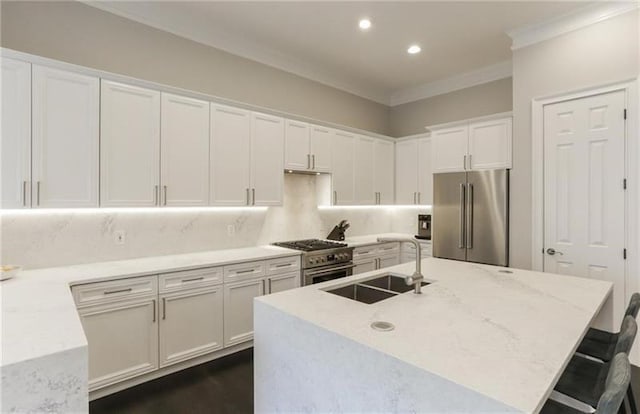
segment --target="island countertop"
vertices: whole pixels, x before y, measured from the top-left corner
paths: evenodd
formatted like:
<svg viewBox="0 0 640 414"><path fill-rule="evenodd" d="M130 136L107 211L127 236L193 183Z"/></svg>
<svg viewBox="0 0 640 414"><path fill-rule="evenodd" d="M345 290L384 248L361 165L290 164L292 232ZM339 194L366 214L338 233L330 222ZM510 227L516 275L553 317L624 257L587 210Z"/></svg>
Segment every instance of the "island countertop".
<svg viewBox="0 0 640 414"><path fill-rule="evenodd" d="M421 296L409 292L369 305L328 293L324 290L371 278L385 271L411 275L415 265L410 263L258 298L258 304L276 309L297 319L334 333L464 387L521 412L536 412L541 408L583 336L611 292L612 283L568 276L429 258L422 261L422 272L430 285L423 287ZM369 325L375 321L386 321L396 326L391 332L374 331Z"/></svg>

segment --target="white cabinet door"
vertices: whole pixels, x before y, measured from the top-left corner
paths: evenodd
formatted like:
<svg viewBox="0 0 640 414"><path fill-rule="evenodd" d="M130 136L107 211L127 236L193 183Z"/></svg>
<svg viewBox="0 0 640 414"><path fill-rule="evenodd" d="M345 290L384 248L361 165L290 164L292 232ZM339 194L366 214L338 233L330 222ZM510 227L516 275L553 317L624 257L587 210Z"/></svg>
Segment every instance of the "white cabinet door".
<svg viewBox="0 0 640 414"><path fill-rule="evenodd" d="M417 204L418 180L418 140L408 140L396 143L395 156L396 160L395 164L396 168L395 187L396 199L396 204L405 205Z"/></svg>
<svg viewBox="0 0 640 414"><path fill-rule="evenodd" d="M433 197L433 177L431 151L431 139L427 138L418 139L418 152L419 156L418 169L418 204L427 205L431 205Z"/></svg>
<svg viewBox="0 0 640 414"><path fill-rule="evenodd" d="M358 136L355 141L355 161L354 165L355 185L355 204L362 205L371 205L377 203L377 195L374 186L374 139L369 137L362 136Z"/></svg>
<svg viewBox="0 0 640 414"><path fill-rule="evenodd" d="M394 255L382 256L378 259L378 269L381 269L389 267L394 266L400 263L400 257L399 253Z"/></svg>
<svg viewBox="0 0 640 414"><path fill-rule="evenodd" d="M33 65L32 102L32 171L33 175L32 198L34 207L98 207L99 101L99 79L64 71Z"/></svg>
<svg viewBox="0 0 640 414"><path fill-rule="evenodd" d="M378 204L394 204L395 161L394 152L394 142L378 139L374 141L374 160L373 167L374 189L378 194Z"/></svg>
<svg viewBox="0 0 640 414"><path fill-rule="evenodd" d="M296 288L300 286L301 277L299 272L290 273L281 275L275 275L268 278L267 281L268 286L266 291L270 293L275 293Z"/></svg>
<svg viewBox="0 0 640 414"><path fill-rule="evenodd" d="M311 126L310 139L311 169L317 172L332 172L332 150L331 152L333 131L329 128L317 126Z"/></svg>
<svg viewBox="0 0 640 414"><path fill-rule="evenodd" d="M505 118L469 124L469 158L470 170L487 169L512 168L512 122L511 118Z"/></svg>
<svg viewBox="0 0 640 414"><path fill-rule="evenodd" d="M370 259L356 263L353 269L353 275L359 274L371 271L376 270L377 262L377 258L370 258Z"/></svg>
<svg viewBox="0 0 640 414"><path fill-rule="evenodd" d="M88 342L89 358L89 392L139 375L153 371L158 368L158 331L156 299L144 299L107 305L88 307L79 310L81 322Z"/></svg>
<svg viewBox="0 0 640 414"><path fill-rule="evenodd" d="M455 127L437 130L432 133L432 164L434 173L447 172L464 171L467 169L468 161L467 157L468 151L468 135L469 129L467 125L464 125Z"/></svg>
<svg viewBox="0 0 640 414"><path fill-rule="evenodd" d="M207 102L166 93L162 93L161 126L161 167L162 205L173 206L205 206L209 204L209 103Z"/></svg>
<svg viewBox="0 0 640 414"><path fill-rule="evenodd" d="M233 206L250 205L250 152L251 130L251 112L231 107L211 104L211 153L210 158L211 162L210 195L212 205Z"/></svg>
<svg viewBox="0 0 640 414"><path fill-rule="evenodd" d="M252 113L251 156L251 172L252 204L264 206L282 205L284 180L283 166L284 148L284 120L278 117L257 113Z"/></svg>
<svg viewBox="0 0 640 414"><path fill-rule="evenodd" d="M161 295L159 312L160 324L160 366L163 367L221 349L223 345L223 287L220 285L212 288L181 291L175 293Z"/></svg>
<svg viewBox="0 0 640 414"><path fill-rule="evenodd" d="M159 200L160 140L160 92L103 80L101 92L101 136L100 159L101 163L100 182L100 205L104 207L146 207L158 205Z"/></svg>
<svg viewBox="0 0 640 414"><path fill-rule="evenodd" d="M0 166L1 208L28 208L31 204L31 82L31 65L26 62L3 57L0 61L1 82L0 83L1 107Z"/></svg>
<svg viewBox="0 0 640 414"><path fill-rule="evenodd" d="M225 284L224 289L224 347L229 346L251 340L253 337L253 299L264 294L264 279L256 279L245 281Z"/></svg>
<svg viewBox="0 0 640 414"><path fill-rule="evenodd" d="M353 205L355 202L354 179L354 163L355 135L341 131L336 131L333 138L332 153L332 163L333 171L332 175L333 201L333 205Z"/></svg>
<svg viewBox="0 0 640 414"><path fill-rule="evenodd" d="M284 169L299 170L306 170L310 169L310 128L308 124L290 120L285 121L285 156Z"/></svg>

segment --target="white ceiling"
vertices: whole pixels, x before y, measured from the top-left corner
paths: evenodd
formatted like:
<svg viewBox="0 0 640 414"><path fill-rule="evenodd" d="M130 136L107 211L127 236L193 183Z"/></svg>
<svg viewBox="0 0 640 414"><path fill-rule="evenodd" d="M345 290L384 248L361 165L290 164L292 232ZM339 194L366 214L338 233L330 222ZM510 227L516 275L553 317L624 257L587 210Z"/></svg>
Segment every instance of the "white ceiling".
<svg viewBox="0 0 640 414"><path fill-rule="evenodd" d="M254 2L234 1L221 2L205 1L111 1L87 3L131 19L330 85L385 104L411 100L398 96L420 96L411 90L423 90L430 85L442 84L444 79L464 77L487 68L489 80L505 77L505 68L509 70L511 40L506 32L525 26L536 24L585 7L589 3L560 1L514 2L501 1L493 2L352 2L318 1L279 2L263 1ZM359 31L358 22L363 16L372 20L372 28L366 32ZM407 55L406 48L413 43L419 44L423 51L417 55Z"/></svg>

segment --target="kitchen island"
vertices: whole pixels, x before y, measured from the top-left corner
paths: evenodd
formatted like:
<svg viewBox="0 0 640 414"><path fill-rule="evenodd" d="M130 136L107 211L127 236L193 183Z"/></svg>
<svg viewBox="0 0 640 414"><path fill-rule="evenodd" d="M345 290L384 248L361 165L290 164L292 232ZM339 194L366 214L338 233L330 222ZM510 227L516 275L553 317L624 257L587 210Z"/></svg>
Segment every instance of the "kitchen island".
<svg viewBox="0 0 640 414"><path fill-rule="evenodd" d="M422 260L422 272L429 283L419 296L410 291L372 304L366 304L330 293L325 291L369 279L388 271L403 275L411 275L416 264L410 263L255 299L254 311L255 412L536 412L540 410L583 336L611 292L612 283L580 278L430 258ZM377 321L389 322L395 328L390 331L373 330L371 324Z"/></svg>

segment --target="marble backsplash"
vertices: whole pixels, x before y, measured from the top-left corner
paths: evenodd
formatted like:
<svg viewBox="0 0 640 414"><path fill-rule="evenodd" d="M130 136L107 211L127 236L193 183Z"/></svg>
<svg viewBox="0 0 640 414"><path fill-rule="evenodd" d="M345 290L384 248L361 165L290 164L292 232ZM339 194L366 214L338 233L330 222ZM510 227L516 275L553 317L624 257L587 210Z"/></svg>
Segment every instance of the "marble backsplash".
<svg viewBox="0 0 640 414"><path fill-rule="evenodd" d="M429 212L429 208L404 207L317 207L315 176L288 174L285 178L283 206L264 208L210 208L53 210L7 211L0 213L0 264L19 264L29 269L57 266L211 250L245 247L292 239L325 237L340 220L345 219L352 223L347 236L391 232L414 233L417 227L417 213ZM124 243L116 243L117 234L124 234Z"/></svg>

